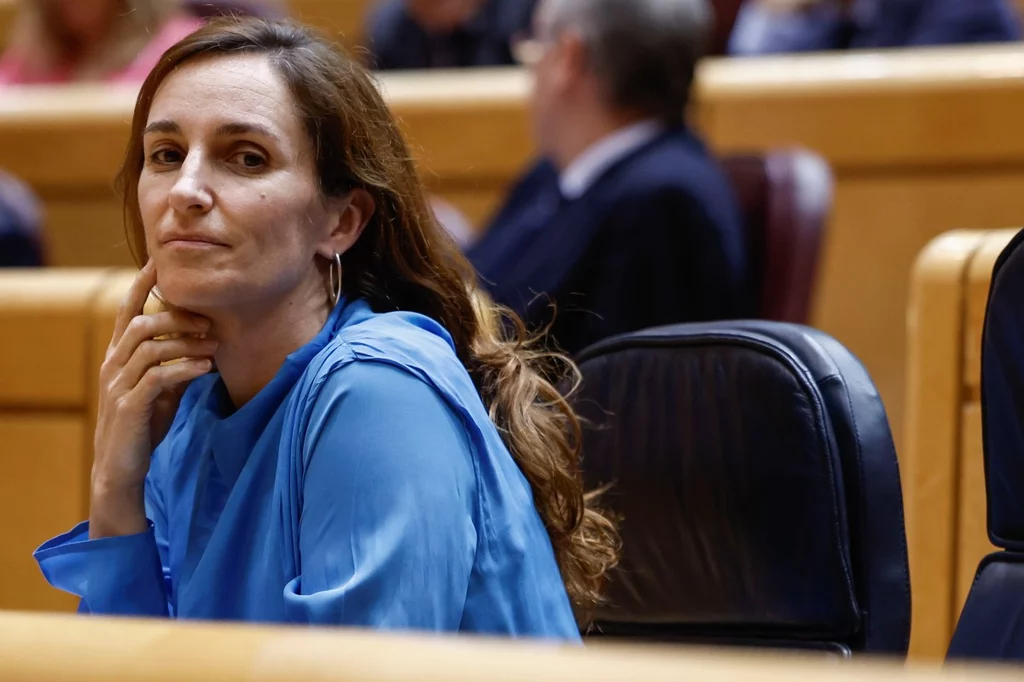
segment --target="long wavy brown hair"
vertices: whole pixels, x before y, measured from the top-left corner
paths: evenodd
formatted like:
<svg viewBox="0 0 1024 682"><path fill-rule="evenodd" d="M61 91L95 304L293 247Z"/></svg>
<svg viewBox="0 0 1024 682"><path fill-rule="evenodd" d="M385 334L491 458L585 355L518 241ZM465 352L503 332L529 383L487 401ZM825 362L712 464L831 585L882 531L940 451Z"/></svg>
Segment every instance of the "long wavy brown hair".
<svg viewBox="0 0 1024 682"><path fill-rule="evenodd" d="M189 60L226 54L263 53L290 90L315 151L315 164L321 193L326 197L340 197L357 187L371 193L377 207L358 242L342 256L342 286L347 295L366 299L376 311L403 309L427 315L443 325L452 336L459 359L468 370L505 443L531 485L535 504L546 525L568 594L580 615L599 602L607 574L618 558L619 542L615 522L596 507L596 494L584 492L579 464L580 423L564 396L552 382L561 374L577 379L577 370L568 358L543 351L512 312L492 305L476 293L475 272L446 231L436 221L403 138L370 73L327 39L298 24L251 19L227 19L212 22L169 49L145 81L138 96L126 159L117 181L123 193L127 238L138 263L145 263L146 251L137 187L143 164L143 132L155 93L169 73Z"/></svg>

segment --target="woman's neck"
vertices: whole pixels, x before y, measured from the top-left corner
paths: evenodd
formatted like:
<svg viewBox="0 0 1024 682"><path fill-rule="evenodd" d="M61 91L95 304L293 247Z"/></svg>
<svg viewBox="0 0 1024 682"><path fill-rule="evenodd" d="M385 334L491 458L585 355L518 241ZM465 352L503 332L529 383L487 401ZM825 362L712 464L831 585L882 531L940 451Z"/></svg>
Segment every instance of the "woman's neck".
<svg viewBox="0 0 1024 682"><path fill-rule="evenodd" d="M264 302L240 313L236 309L231 315L210 315L213 322L210 333L219 343L215 356L217 368L235 408L240 408L260 392L275 376L288 356L312 340L322 328L329 314L327 298L321 283L316 280L299 287L278 301Z"/></svg>

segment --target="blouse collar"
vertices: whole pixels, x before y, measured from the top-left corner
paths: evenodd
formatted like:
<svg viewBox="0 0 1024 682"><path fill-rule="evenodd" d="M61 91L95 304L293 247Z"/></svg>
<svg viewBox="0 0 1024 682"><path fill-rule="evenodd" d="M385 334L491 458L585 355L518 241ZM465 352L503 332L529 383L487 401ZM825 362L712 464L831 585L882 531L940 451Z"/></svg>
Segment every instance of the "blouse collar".
<svg viewBox="0 0 1024 682"><path fill-rule="evenodd" d="M360 299L352 301L342 297L329 315L323 327L313 339L287 356L274 378L255 396L239 409L229 414L232 407L225 385L218 375L207 395L205 405L212 418L209 441L216 466L223 477L230 482L237 480L249 456L264 435L266 427L314 357L355 317L372 314L367 303Z"/></svg>

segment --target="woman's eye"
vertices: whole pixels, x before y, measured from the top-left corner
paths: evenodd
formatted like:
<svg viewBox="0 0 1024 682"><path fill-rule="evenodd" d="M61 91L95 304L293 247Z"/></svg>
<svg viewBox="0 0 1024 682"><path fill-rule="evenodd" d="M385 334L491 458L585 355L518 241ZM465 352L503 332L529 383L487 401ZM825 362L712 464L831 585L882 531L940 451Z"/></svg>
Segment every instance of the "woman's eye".
<svg viewBox="0 0 1024 682"><path fill-rule="evenodd" d="M179 163L182 159L182 155L179 151L172 149L157 149L150 155L150 159L154 162L161 165L171 165Z"/></svg>
<svg viewBox="0 0 1024 682"><path fill-rule="evenodd" d="M266 160L261 154L249 151L244 152L240 152L234 155L233 160L238 164L249 170L254 170L262 168L266 165Z"/></svg>

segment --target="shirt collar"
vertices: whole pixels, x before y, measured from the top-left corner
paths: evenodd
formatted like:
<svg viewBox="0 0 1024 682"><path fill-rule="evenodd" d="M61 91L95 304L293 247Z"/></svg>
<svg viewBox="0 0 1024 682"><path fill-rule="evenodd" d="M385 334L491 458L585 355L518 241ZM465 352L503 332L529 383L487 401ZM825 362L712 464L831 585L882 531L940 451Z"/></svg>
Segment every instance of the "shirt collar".
<svg viewBox="0 0 1024 682"><path fill-rule="evenodd" d="M570 200L577 199L585 193L607 169L653 139L662 132L663 126L654 120L644 120L621 129L594 143L572 161L562 172L559 177L559 187L564 198Z"/></svg>
<svg viewBox="0 0 1024 682"><path fill-rule="evenodd" d="M209 442L217 469L230 484L237 480L250 454L264 434L266 428L312 360L353 318L371 314L365 301L358 299L350 301L343 297L333 309L322 329L312 340L289 355L271 382L242 407L230 414L230 399L219 375L205 398L207 410L212 414Z"/></svg>

